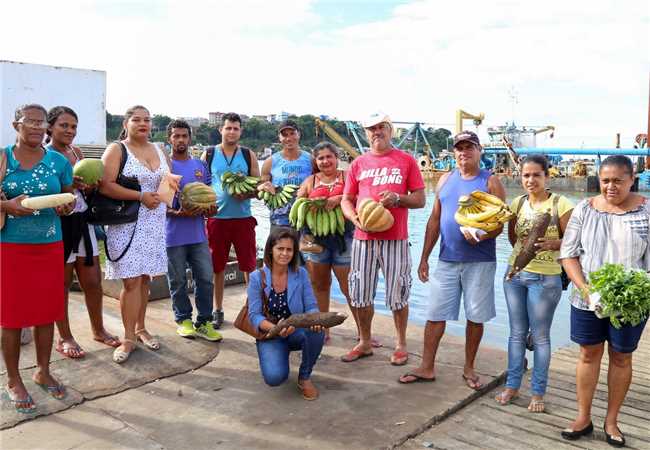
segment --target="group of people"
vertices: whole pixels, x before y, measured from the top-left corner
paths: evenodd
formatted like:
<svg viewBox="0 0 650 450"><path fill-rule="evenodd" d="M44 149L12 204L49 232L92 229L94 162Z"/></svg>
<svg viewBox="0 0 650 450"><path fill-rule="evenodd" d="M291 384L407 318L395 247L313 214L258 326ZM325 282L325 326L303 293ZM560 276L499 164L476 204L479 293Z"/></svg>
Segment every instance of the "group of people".
<svg viewBox="0 0 650 450"><path fill-rule="evenodd" d="M84 157L73 144L79 119L71 108L57 107L48 112L38 104L18 108L13 124L17 132L16 144L3 149L0 162L4 211L8 219L0 232L2 348L9 380L5 390L19 412L32 412L35 407L18 372L21 328L34 327L38 366L33 380L56 398L65 397L65 389L48 371L55 322L59 331L56 349L72 359L85 354L72 335L67 317L67 293L75 270L86 299L94 339L114 348L113 361L123 364L137 347L136 341L155 351L161 344L144 326L151 277L167 273L178 335L218 341L222 339L224 270L233 245L241 272L246 273L249 321L263 333L294 313L328 311L333 271L346 298L357 327L358 343L340 358L346 364L371 356L379 343L371 334L379 270L385 279L385 301L395 320L395 343L389 363L400 366L408 363L406 336L409 297L412 282L407 210L425 207L425 184L414 157L392 146L393 125L386 114L372 114L363 123L371 149L353 161L345 172L339 168L338 148L324 141L310 153L300 149L300 129L291 119L278 125L278 138L283 148L259 165L254 152L240 145L242 121L236 113L225 114L221 128L222 144L206 149L200 160L190 157L191 127L180 119L168 123L169 155L150 141L151 115L143 105L128 109L119 141L109 145L103 156L104 174L98 185L90 186L72 175L72 166ZM507 382L495 400L504 406L518 396L524 372L527 345L535 351L529 411L543 412L551 353L550 328L563 288L563 271L573 283L571 298L571 339L582 347L577 367L578 417L561 436L573 440L593 431L590 410L606 340L610 360L608 411L604 426L610 445L625 445L616 419L631 380L632 357L646 323L616 329L589 309L588 274L607 262L650 270L649 222L650 204L646 198L631 192L634 176L631 160L620 156L607 157L600 166L601 195L573 204L564 196L548 191L548 162L544 156L528 156L520 165L523 194L509 205L515 216L508 224L508 238L513 247L510 266L526 240L537 212L551 211L552 220L533 260L520 272L503 282L510 323ZM435 381L435 357L448 320L458 320L462 298L467 322L465 361L462 378L469 388L480 390L483 386L474 365L486 322L495 317L496 238L503 228L483 234L460 228L454 218L460 197L478 189L505 200L505 190L498 177L480 168L481 144L476 134L467 130L453 137L457 168L439 178L417 273L422 282L430 281L431 290L421 364L398 378L401 384ZM230 194L222 186L221 175L227 171L262 177L257 189L271 193L288 184L301 185L296 196L324 200L325 209L341 208L346 220L343 235L316 237L290 227L289 214L293 201L270 211L271 230L264 251L262 268L256 269L255 219L251 213L251 194ZM84 220L87 195L95 190L113 199L139 201L137 222L106 227L106 278L124 281L119 299L125 335L120 340L103 327L100 272L95 229ZM304 398L311 401L320 395L310 377L324 344L330 340L328 331L317 325L307 329L284 328L276 338L256 340L263 381L275 387L289 377L289 351L303 352L297 382ZM198 181L214 188L218 202L207 210L182 207L177 196L170 208L156 191L168 174L181 175L180 187ZM382 233L365 230L356 207L367 197L381 203L394 217L394 225ZM23 197L73 191L76 202L35 212L20 205ZM196 319L187 292L186 268L190 267L195 287ZM429 256L439 240L441 253L430 280ZM128 189L119 183L119 176L136 177L141 190ZM316 243L318 253L308 249Z"/></svg>

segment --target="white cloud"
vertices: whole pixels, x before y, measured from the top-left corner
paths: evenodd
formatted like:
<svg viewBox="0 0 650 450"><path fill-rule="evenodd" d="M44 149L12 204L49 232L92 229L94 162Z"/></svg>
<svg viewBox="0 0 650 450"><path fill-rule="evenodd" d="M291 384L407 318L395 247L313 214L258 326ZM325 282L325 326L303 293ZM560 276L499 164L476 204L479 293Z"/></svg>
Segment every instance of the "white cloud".
<svg viewBox="0 0 650 450"><path fill-rule="evenodd" d="M133 103L143 103L156 112L172 115L204 115L213 110L234 110L246 113L296 112L334 115L354 119L374 109L384 109L397 119L426 121L451 127L456 109L486 113L488 124L499 124L512 118L508 90L514 85L519 97L515 116L518 122L534 125L557 124L557 142L566 145L613 142L614 133L620 130L629 141L645 128L648 96L648 7L646 1L482 1L448 2L421 0L395 7L388 19L327 30L314 1L179 1L83 1L59 2L11 2L3 6L3 25L0 29L0 59L100 69L108 71L108 110L119 113ZM26 34L26 24L37 32Z"/></svg>

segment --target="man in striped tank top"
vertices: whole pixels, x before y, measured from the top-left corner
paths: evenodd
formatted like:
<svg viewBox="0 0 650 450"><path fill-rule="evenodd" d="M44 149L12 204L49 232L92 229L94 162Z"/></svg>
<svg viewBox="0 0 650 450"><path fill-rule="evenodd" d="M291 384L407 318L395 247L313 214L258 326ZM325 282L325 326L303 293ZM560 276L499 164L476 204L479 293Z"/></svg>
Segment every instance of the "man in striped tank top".
<svg viewBox="0 0 650 450"><path fill-rule="evenodd" d="M457 168L441 177L436 187L436 199L427 226L418 275L422 282L430 281L428 259L440 236L440 254L438 263L430 284L431 288L430 302L424 336L424 346L420 367L398 378L400 382L406 384L423 381L435 381L434 363L437 350L448 320L458 320L462 295L467 323L465 361L462 377L469 388L477 390L483 387L473 366L483 333L483 324L496 316L494 296L494 282L496 267L496 251L495 238L502 232L503 227L480 236L478 241L467 231L461 231L454 217L460 196L469 194L475 190L487 192L505 200L505 190L498 177L480 168L481 145L478 136L470 131L464 131L454 136L454 152Z"/></svg>
<svg viewBox="0 0 650 450"><path fill-rule="evenodd" d="M360 340L356 346L341 358L344 362L350 362L372 355L371 328L379 269L383 272L386 287L385 302L393 314L396 330L396 346L389 362L394 365L405 365L408 359L406 344L406 332L408 320L408 300L412 282L410 252L408 238L408 209L422 208L425 204L424 182L416 160L409 154L392 146L392 123L387 115L379 113L369 117L363 124L371 146L370 150L353 161L348 172L341 206L344 214L356 227L352 248L349 282L350 303L358 320ZM394 226L383 232L368 232L360 224L356 208L367 197L380 202L387 208L394 218Z"/></svg>

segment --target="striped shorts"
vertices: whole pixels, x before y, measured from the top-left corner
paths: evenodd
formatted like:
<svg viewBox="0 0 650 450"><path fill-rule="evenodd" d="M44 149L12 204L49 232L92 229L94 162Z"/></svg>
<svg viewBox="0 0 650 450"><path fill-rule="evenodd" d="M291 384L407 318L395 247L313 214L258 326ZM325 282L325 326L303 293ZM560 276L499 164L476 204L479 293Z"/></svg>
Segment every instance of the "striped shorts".
<svg viewBox="0 0 650 450"><path fill-rule="evenodd" d="M411 258L408 240L362 240L354 239L352 245L351 268L348 279L351 305L357 308L372 306L376 292L380 267L384 275L386 290L386 306L393 311L400 310L407 306L412 282L411 271Z"/></svg>

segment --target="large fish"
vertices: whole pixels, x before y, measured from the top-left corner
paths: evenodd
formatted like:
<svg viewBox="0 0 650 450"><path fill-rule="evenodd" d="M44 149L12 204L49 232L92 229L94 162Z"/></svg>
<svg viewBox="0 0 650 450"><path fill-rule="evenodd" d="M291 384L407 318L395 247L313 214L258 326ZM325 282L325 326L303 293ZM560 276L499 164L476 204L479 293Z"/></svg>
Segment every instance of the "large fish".
<svg viewBox="0 0 650 450"><path fill-rule="evenodd" d="M348 317L346 314L338 312L320 312L316 313L292 314L289 318L280 320L272 329L270 329L265 337L267 339L273 338L279 335L280 331L291 326L298 328L308 328L317 325L327 328L336 326L344 322Z"/></svg>
<svg viewBox="0 0 650 450"><path fill-rule="evenodd" d="M535 246L539 238L543 238L545 235L551 220L551 216L549 212L540 213L535 216L529 233L522 245L520 251L516 257L509 273L507 274L506 279L509 280L517 273L523 270L535 257L537 250Z"/></svg>

